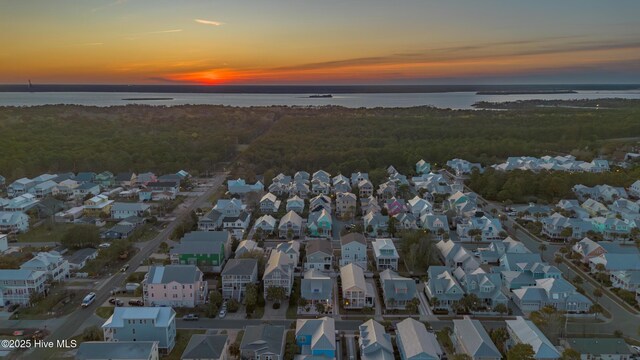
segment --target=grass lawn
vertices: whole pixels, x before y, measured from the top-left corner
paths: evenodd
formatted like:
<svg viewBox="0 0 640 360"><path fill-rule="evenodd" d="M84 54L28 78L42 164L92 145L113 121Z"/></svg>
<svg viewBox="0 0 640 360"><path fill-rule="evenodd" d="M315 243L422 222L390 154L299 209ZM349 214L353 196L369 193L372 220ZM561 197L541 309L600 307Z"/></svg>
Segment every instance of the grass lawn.
<svg viewBox="0 0 640 360"><path fill-rule="evenodd" d="M31 229L25 233L18 235L18 242L60 242L63 236L67 230L77 225L73 224L61 223L46 223L39 226Z"/></svg>
<svg viewBox="0 0 640 360"><path fill-rule="evenodd" d="M114 311L114 307L108 306L101 306L103 307L98 307L96 310L96 315L104 319L108 319L113 313Z"/></svg>
<svg viewBox="0 0 640 360"><path fill-rule="evenodd" d="M179 360L187 345L192 335L197 334L204 334L206 330L202 329L203 330L196 330L178 329L176 332L176 339L174 348L168 356L163 356L162 359L165 360Z"/></svg>
<svg viewBox="0 0 640 360"><path fill-rule="evenodd" d="M256 306L252 315L251 316L252 319L260 319L264 316L265 310L265 306Z"/></svg>
<svg viewBox="0 0 640 360"><path fill-rule="evenodd" d="M30 320L48 319L65 315L79 309L82 299L86 292L84 291L66 290L60 287L52 289L47 297L42 298L30 307L20 307L17 312L12 315L11 319Z"/></svg>
<svg viewBox="0 0 640 360"><path fill-rule="evenodd" d="M153 239L161 232L155 228L150 224L146 224L138 229L131 235L130 240L136 242L145 242Z"/></svg>

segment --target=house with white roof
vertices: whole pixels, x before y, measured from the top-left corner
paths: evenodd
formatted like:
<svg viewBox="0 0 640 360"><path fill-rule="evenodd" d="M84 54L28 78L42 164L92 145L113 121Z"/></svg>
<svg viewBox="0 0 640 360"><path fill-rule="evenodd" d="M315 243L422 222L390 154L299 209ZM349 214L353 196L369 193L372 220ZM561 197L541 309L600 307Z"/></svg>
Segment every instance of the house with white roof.
<svg viewBox="0 0 640 360"><path fill-rule="evenodd" d="M337 192L336 195L336 215L344 217L351 216L356 216L356 211L357 199L355 194L348 192Z"/></svg>
<svg viewBox="0 0 640 360"><path fill-rule="evenodd" d="M412 318L407 318L396 324L396 340L401 360L439 360L443 358L445 353L440 346L435 335L427 330L424 324Z"/></svg>
<svg viewBox="0 0 640 360"><path fill-rule="evenodd" d="M253 184L248 183L243 179L239 178L235 180L228 180L227 183L228 190L230 194L235 194L242 195L246 194L250 192L260 192L264 191L264 185L259 181Z"/></svg>
<svg viewBox="0 0 640 360"><path fill-rule="evenodd" d="M276 228L276 226L277 220L272 216L268 214L267 214L258 218L253 226L254 230L254 231L260 228L264 235L265 234L269 234L273 233Z"/></svg>
<svg viewBox="0 0 640 360"><path fill-rule="evenodd" d="M4 233L8 234L13 233L19 233L26 232L29 228L29 217L25 213L21 212L4 211L0 211L0 233Z"/></svg>
<svg viewBox="0 0 640 360"><path fill-rule="evenodd" d="M480 231L479 237L484 241L497 240L501 239L501 233L503 230L500 220L495 218L490 218L482 213L478 212L475 216L465 219L461 222L456 224L456 231L461 241L469 241L473 240L475 236L471 236L470 232L475 231Z"/></svg>
<svg viewBox="0 0 640 360"><path fill-rule="evenodd" d="M41 271L45 272L49 281L65 281L69 276L69 272L70 270L68 261L64 259L62 255L55 251L51 251L49 252L39 252L32 258L21 265L20 268L24 270Z"/></svg>
<svg viewBox="0 0 640 360"><path fill-rule="evenodd" d="M524 319L522 316L518 316L513 320L505 320L507 331L510 338L509 345L522 344L528 344L532 346L534 353L534 359L539 360L553 360L561 358L561 354L556 348L532 321Z"/></svg>
<svg viewBox="0 0 640 360"><path fill-rule="evenodd" d="M640 288L640 269L635 270L624 270L614 271L610 273L610 277L612 284L612 286L618 288L633 292L639 288Z"/></svg>
<svg viewBox="0 0 640 360"><path fill-rule="evenodd" d="M151 205L144 203L136 203L114 202L111 207L111 218L116 219L125 219L133 216L143 218L149 216L150 214Z"/></svg>
<svg viewBox="0 0 640 360"><path fill-rule="evenodd" d="M366 198L373 195L373 192L374 188L372 183L368 179L364 179L357 183L357 185L359 192L359 198Z"/></svg>
<svg viewBox="0 0 640 360"><path fill-rule="evenodd" d="M376 266L379 272L388 269L396 271L398 270L398 265L399 255L393 242L392 239L375 239L372 243L374 254L376 261Z"/></svg>
<svg viewBox="0 0 640 360"><path fill-rule="evenodd" d="M362 268L352 263L344 266L340 268L340 277L342 285L343 305L345 309L360 309L364 307L372 307L374 306L376 294L373 285L370 283L365 281L364 272Z"/></svg>
<svg viewBox="0 0 640 360"><path fill-rule="evenodd" d="M467 295L474 295L489 309L494 309L498 304L507 305L510 299L502 292L502 281L501 274L497 273L487 273L481 268L466 273L462 268L457 268L453 274L459 282Z"/></svg>
<svg viewBox="0 0 640 360"><path fill-rule="evenodd" d="M25 212L31 209L38 204L39 200L33 194L27 193L29 194L25 194L12 198L8 203L4 205L3 210L8 211Z"/></svg>
<svg viewBox="0 0 640 360"><path fill-rule="evenodd" d="M476 258L472 255L470 251L463 247L461 245L450 240L442 240L436 243L436 248L439 252L440 258L444 263L447 266L454 269L460 267L465 271L473 271L480 267L480 264Z"/></svg>
<svg viewBox="0 0 640 360"><path fill-rule="evenodd" d="M170 307L115 307L112 315L102 326L105 341L110 342L135 341L157 341L160 352L166 354L170 353L175 345L176 335L175 311Z"/></svg>
<svg viewBox="0 0 640 360"><path fill-rule="evenodd" d="M7 194L9 198L13 198L27 193L29 189L36 185L36 182L31 179L25 177L16 180L7 187Z"/></svg>
<svg viewBox="0 0 640 360"><path fill-rule="evenodd" d="M445 236L449 231L449 223L446 215L442 214L436 214L426 213L420 217L419 223L421 228L429 230L434 237L435 240L443 240Z"/></svg>
<svg viewBox="0 0 640 360"><path fill-rule="evenodd" d="M261 213L277 213L281 205L281 201L277 199L276 195L270 193L266 193L261 199L259 205Z"/></svg>
<svg viewBox="0 0 640 360"><path fill-rule="evenodd" d="M362 360L394 360L394 351L390 336L382 325L374 320L369 320L358 327L359 333L358 343Z"/></svg>
<svg viewBox="0 0 640 360"><path fill-rule="evenodd" d="M446 162L447 167L451 168L457 176L469 174L475 169L481 172L483 171L481 164L477 163L472 163L466 160L456 158Z"/></svg>
<svg viewBox="0 0 640 360"><path fill-rule="evenodd" d="M636 180L633 184L630 185L628 193L633 196L637 198L640 198L640 180Z"/></svg>
<svg viewBox="0 0 640 360"><path fill-rule="evenodd" d="M194 265L168 265L166 266L152 266L146 274L142 283L143 289L143 299L146 306L160 306L183 307L193 308L198 305L203 304L207 301L208 291L208 286L207 282L203 277L203 273Z"/></svg>
<svg viewBox="0 0 640 360"><path fill-rule="evenodd" d="M294 195L294 196L288 199L286 205L286 210L287 212L292 211L296 212L297 214L301 214L304 212L305 204L305 200L296 195Z"/></svg>
<svg viewBox="0 0 640 360"><path fill-rule="evenodd" d="M418 196L416 196L409 200L408 203L409 210L416 218L420 218L422 215L432 212L433 206L428 201Z"/></svg>
<svg viewBox="0 0 640 360"><path fill-rule="evenodd" d="M253 240L249 239L245 240L241 241L238 245L235 252L235 257L238 258L242 257L245 254L251 253L256 251L261 253L265 250L258 246L258 243Z"/></svg>
<svg viewBox="0 0 640 360"><path fill-rule="evenodd" d="M300 241L292 240L288 242L282 242L277 245L275 250L284 253L292 260L293 264L297 267L299 263L300 251Z"/></svg>
<svg viewBox="0 0 640 360"><path fill-rule="evenodd" d="M363 220L365 231L369 236L378 236L383 234L387 232L389 220L389 216L383 215L377 212L368 212L363 218Z"/></svg>
<svg viewBox="0 0 640 360"><path fill-rule="evenodd" d="M431 172L431 164L421 159L416 163L415 168L417 174L427 174Z"/></svg>
<svg viewBox="0 0 640 360"><path fill-rule="evenodd" d="M291 239L302 236L303 228L302 226L303 220L298 214L292 210L285 215L281 218L278 227L279 238L284 239Z"/></svg>
<svg viewBox="0 0 640 360"><path fill-rule="evenodd" d="M294 269L296 265L292 259L284 253L276 250L271 252L270 256L266 264L262 280L264 292L263 295L266 300L268 297L268 290L272 287L282 287L287 297L291 294L293 283Z"/></svg>

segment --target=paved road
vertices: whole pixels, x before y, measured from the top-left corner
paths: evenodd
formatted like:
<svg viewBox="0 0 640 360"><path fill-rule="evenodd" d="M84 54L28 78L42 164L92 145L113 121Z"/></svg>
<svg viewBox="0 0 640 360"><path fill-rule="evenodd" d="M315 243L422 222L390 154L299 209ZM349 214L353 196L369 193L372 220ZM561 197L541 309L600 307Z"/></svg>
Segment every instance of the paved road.
<svg viewBox="0 0 640 360"><path fill-rule="evenodd" d="M209 197L212 196L223 183L227 174L222 174L213 178L210 182L210 188L206 190L203 194L189 203L176 209L177 215L175 220L171 223L154 239L144 244L138 253L131 258L128 262L130 266L127 272L115 274L103 284L100 289L96 291L96 299L92 305L85 309L79 309L68 316L65 322L46 339L52 341L68 339L80 332L86 327L87 320L91 318L90 314L93 314L95 310L109 298L112 289L121 285L130 274L134 272L138 264L149 257L157 248L161 242L166 241L174 230L180 223L183 218L196 208L205 206L209 201ZM46 352L35 351L31 356L35 359L43 359L47 356Z"/></svg>

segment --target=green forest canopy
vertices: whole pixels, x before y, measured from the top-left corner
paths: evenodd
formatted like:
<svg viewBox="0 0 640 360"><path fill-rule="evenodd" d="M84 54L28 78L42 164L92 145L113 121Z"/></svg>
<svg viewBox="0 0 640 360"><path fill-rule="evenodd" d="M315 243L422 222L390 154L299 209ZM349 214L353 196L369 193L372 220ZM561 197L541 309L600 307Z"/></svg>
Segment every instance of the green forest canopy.
<svg viewBox="0 0 640 360"><path fill-rule="evenodd" d="M140 171L173 172L183 168L194 173L212 169L212 163L233 159L238 150L237 144L250 144L238 159L237 172L241 175L265 174L267 178L281 171L291 173L300 170L314 171L321 168L333 173L349 173L356 170L369 171L374 179L382 177L384 167L391 165L410 175L416 161L422 158L438 165L457 157L487 165L501 161L510 156L537 156L570 152L577 149L586 156L593 156L606 140L640 135L640 101L626 101L622 107L609 109L529 108L505 111L483 110L449 110L426 107L402 108L351 109L339 107L259 107L187 106L165 107L134 105L102 108L62 105L19 108L13 107L0 108L0 173L11 180L21 176L34 176L44 172L81 171Z"/></svg>

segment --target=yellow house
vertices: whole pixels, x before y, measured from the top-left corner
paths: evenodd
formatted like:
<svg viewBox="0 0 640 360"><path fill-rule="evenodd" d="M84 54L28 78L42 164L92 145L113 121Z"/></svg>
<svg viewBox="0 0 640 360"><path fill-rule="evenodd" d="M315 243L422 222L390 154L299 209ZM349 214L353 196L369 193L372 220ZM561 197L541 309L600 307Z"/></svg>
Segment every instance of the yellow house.
<svg viewBox="0 0 640 360"><path fill-rule="evenodd" d="M85 216L96 217L106 216L110 216L111 208L114 201L109 199L106 195L97 195L89 199L84 202L84 210Z"/></svg>

